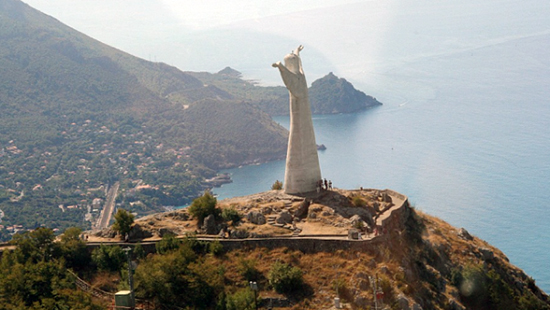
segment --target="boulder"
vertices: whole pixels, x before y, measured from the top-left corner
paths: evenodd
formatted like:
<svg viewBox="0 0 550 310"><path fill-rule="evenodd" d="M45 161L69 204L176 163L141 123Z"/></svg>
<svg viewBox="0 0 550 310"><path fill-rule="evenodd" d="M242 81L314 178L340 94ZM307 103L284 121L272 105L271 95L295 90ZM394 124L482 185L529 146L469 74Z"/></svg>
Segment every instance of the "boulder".
<svg viewBox="0 0 550 310"><path fill-rule="evenodd" d="M187 213L179 211L174 211L167 214L168 216L175 220L181 221L185 221L189 220L189 216Z"/></svg>
<svg viewBox="0 0 550 310"><path fill-rule="evenodd" d="M365 296L359 295L360 296L355 297L354 304L361 309L366 309L367 307L371 305L371 299Z"/></svg>
<svg viewBox="0 0 550 310"><path fill-rule="evenodd" d="M364 279L360 279L357 284L357 287L361 290L365 291L370 290L370 285L369 281Z"/></svg>
<svg viewBox="0 0 550 310"><path fill-rule="evenodd" d="M388 203L392 203L392 199L390 195L388 195L385 191L382 195L382 201Z"/></svg>
<svg viewBox="0 0 550 310"><path fill-rule="evenodd" d="M131 240L138 240L148 238L153 236L153 235L150 231L146 230L144 230L142 226L138 224L134 224L128 234L128 239Z"/></svg>
<svg viewBox="0 0 550 310"><path fill-rule="evenodd" d="M363 222L362 218L360 216L356 214L357 215L354 215L349 219L352 225L353 226L355 227L356 226L358 222Z"/></svg>
<svg viewBox="0 0 550 310"><path fill-rule="evenodd" d="M494 259L494 252L490 250L487 248L479 248L479 250L481 254L483 259L486 261Z"/></svg>
<svg viewBox="0 0 550 310"><path fill-rule="evenodd" d="M178 235L172 229L163 227L164 228L159 228L157 231L158 236L162 237L168 234L169 235Z"/></svg>
<svg viewBox="0 0 550 310"><path fill-rule="evenodd" d="M307 216L309 207L311 204L311 202L307 199L305 199L300 205L298 209L294 212L294 217L299 218L304 218Z"/></svg>
<svg viewBox="0 0 550 310"><path fill-rule="evenodd" d="M218 234L218 229L217 227L215 218L213 214L210 214L204 219L203 226L202 226L206 233L206 234L210 235L214 235Z"/></svg>
<svg viewBox="0 0 550 310"><path fill-rule="evenodd" d="M473 238L466 229L462 228L460 228L458 232L458 236L463 239L466 240L470 241L474 239Z"/></svg>
<svg viewBox="0 0 550 310"><path fill-rule="evenodd" d="M409 299L405 296L401 294L399 294L396 299L397 303L399 307L399 309L404 310L410 310L409 301Z"/></svg>
<svg viewBox="0 0 550 310"><path fill-rule="evenodd" d="M423 310L422 306L418 305L420 304L414 303L412 307L412 310Z"/></svg>
<svg viewBox="0 0 550 310"><path fill-rule="evenodd" d="M266 219L264 215L261 213L257 211L252 211L247 214L247 220L251 223L258 225L262 225L266 223Z"/></svg>
<svg viewBox="0 0 550 310"><path fill-rule="evenodd" d="M105 228L103 229L94 235L101 237L106 238L115 238L115 237L117 234L118 233L111 228Z"/></svg>
<svg viewBox="0 0 550 310"><path fill-rule="evenodd" d="M245 239L249 237L249 233L245 230L241 229L234 229L230 231L229 239Z"/></svg>
<svg viewBox="0 0 550 310"><path fill-rule="evenodd" d="M380 267L380 273L382 273L388 275L390 274L389 268L386 266L384 265Z"/></svg>
<svg viewBox="0 0 550 310"><path fill-rule="evenodd" d="M287 224L292 223L293 219L292 215L287 211L283 211L278 215L276 219L276 223L281 224Z"/></svg>

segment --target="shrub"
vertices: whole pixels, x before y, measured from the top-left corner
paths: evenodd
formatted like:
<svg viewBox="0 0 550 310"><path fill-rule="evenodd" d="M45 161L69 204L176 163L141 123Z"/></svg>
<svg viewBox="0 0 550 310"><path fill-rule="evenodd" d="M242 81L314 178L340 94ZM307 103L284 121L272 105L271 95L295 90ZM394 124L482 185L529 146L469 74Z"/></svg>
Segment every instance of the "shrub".
<svg viewBox="0 0 550 310"><path fill-rule="evenodd" d="M138 259L142 259L146 257L146 254L140 242L138 242L134 247L133 251L134 257Z"/></svg>
<svg viewBox="0 0 550 310"><path fill-rule="evenodd" d="M238 270L241 275L248 281L258 281L260 276L260 272L258 271L256 267L257 261L254 259L240 259L239 262Z"/></svg>
<svg viewBox="0 0 550 310"><path fill-rule="evenodd" d="M338 278L333 281L333 287L336 292L337 296L345 300L351 300L351 297L347 285L346 281L342 278Z"/></svg>
<svg viewBox="0 0 550 310"><path fill-rule="evenodd" d="M283 188L283 183L278 180L277 179L273 185L272 185L271 189L274 190L282 190Z"/></svg>
<svg viewBox="0 0 550 310"><path fill-rule="evenodd" d="M223 251L223 245L217 240L214 241L209 243L208 248L209 252L214 255L216 256L220 255Z"/></svg>
<svg viewBox="0 0 550 310"><path fill-rule="evenodd" d="M173 250L178 249L181 243L181 240L177 239L175 235L170 233L168 233L163 236L161 241L159 241L156 245L156 249L157 253L162 254L164 254Z"/></svg>
<svg viewBox="0 0 550 310"><path fill-rule="evenodd" d="M256 304L258 300L255 301L255 293L249 288L245 288L247 289L242 289L238 291L234 294L226 297L226 310L252 310L257 309Z"/></svg>
<svg viewBox="0 0 550 310"><path fill-rule="evenodd" d="M203 221L208 215L213 214L216 218L220 218L220 209L216 208L217 200L210 192L206 191L204 195L194 200L189 208L189 213L197 219L197 223L199 227L202 226Z"/></svg>
<svg viewBox="0 0 550 310"><path fill-rule="evenodd" d="M278 293L288 293L300 289L303 284L303 278L301 269L297 267L293 267L287 264L279 262L275 262L268 275L269 282Z"/></svg>
<svg viewBox="0 0 550 310"><path fill-rule="evenodd" d="M242 216L234 207L224 208L221 215L224 220L227 221L231 221L233 226L234 226L241 221Z"/></svg>
<svg viewBox="0 0 550 310"><path fill-rule="evenodd" d="M352 205L355 207L365 207L366 205L366 203L364 199L360 196L353 196L352 199Z"/></svg>

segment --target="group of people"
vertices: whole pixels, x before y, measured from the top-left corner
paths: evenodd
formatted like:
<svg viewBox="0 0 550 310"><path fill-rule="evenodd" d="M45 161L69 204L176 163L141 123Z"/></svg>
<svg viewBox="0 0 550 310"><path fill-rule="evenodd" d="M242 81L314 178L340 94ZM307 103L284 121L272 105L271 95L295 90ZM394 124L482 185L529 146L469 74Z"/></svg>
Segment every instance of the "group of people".
<svg viewBox="0 0 550 310"><path fill-rule="evenodd" d="M318 194L321 190L333 190L332 181L327 181L326 177L323 181L323 179L318 180L316 186Z"/></svg>

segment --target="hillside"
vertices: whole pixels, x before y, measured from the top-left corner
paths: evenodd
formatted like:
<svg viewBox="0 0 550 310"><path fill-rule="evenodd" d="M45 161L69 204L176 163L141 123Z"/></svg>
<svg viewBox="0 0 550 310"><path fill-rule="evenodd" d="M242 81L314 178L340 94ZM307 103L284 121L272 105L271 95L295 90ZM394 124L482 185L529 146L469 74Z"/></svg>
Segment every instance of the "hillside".
<svg viewBox="0 0 550 310"><path fill-rule="evenodd" d="M249 81L243 80L241 74L237 71L228 67L215 74L203 72L186 72L190 75L205 82L209 85L213 85L231 94L236 97L251 103L272 116L289 114L289 107L288 90L284 87L265 87L257 86L254 81ZM309 90L309 95L313 114L326 114L351 113L381 105L376 99L354 88L354 86L343 78L336 77L333 73L329 74L313 82Z"/></svg>
<svg viewBox="0 0 550 310"><path fill-rule="evenodd" d="M512 265L502 252L463 229L458 229L437 218L422 213L409 206L406 196L387 190L347 190L337 189L303 197L287 195L274 191L224 200L217 203L222 215L216 222L219 227L226 225L226 237L208 238L206 219L202 228L197 230L196 220L187 209L153 215L137 220L131 233L134 242L140 241L141 251L158 253L141 259L136 272L136 295L167 307L176 304L185 304L213 310L223 293L224 298L236 298L237 294L245 295L249 280L257 281L263 307L275 302L283 309L333 309L334 300L339 294L345 309L373 309L373 288L370 278L377 278L376 290L383 292L378 301L394 309L550 309L550 300L522 270ZM273 278L274 268L282 264L290 266L295 274L300 274L301 281L287 282L288 288L279 288ZM206 295L180 294L183 290L196 292L189 282L182 282L180 288L172 286L180 275L190 280L203 276L201 291L211 295ZM196 254L189 265L168 267L190 258L189 247L193 248ZM166 283L167 291L161 296L153 283ZM104 243L116 240L91 236L91 241ZM228 210L235 210L242 218L227 217ZM101 286L114 288L114 284L102 279ZM359 236L349 238L350 229L360 232ZM105 230L102 235L114 237L113 231ZM99 281L101 278L91 277L90 282ZM243 306L232 309L254 309ZM218 234L218 228L210 234Z"/></svg>
<svg viewBox="0 0 550 310"><path fill-rule="evenodd" d="M203 181L216 175L216 169L284 157L286 150L286 130L272 122L268 116L225 91L214 86L205 86L203 82L169 65L145 61L115 49L82 34L16 0L1 0L0 5L0 187L0 208L4 213L2 225L13 230L45 226L61 229L75 225L89 227L96 214L107 189L116 181L120 181L122 191L117 202L140 214L162 210L163 206L184 205L210 185ZM7 235L7 230L0 230L0 239ZM99 205L92 206L93 199L99 199Z"/></svg>

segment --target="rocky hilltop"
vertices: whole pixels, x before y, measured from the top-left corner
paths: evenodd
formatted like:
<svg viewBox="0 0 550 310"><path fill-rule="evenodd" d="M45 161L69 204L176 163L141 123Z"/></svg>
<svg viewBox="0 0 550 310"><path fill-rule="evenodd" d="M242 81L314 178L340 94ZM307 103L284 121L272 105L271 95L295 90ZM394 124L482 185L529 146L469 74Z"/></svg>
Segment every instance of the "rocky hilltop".
<svg viewBox="0 0 550 310"><path fill-rule="evenodd" d="M147 243L168 236L194 236L201 242L220 243L225 253L214 262L228 270L235 270L242 259L255 260L260 293L265 306L274 302L286 309L334 309L334 298L339 296L342 307L348 309L373 309L375 294L380 302L392 309L550 309L548 296L536 286L534 280L512 264L501 251L462 229L455 228L441 220L418 211L409 205L407 197L393 191L368 189L354 190L333 189L303 197L283 194L280 190L218 201L217 207L224 215L226 210L234 210L240 215L229 221L223 217L209 216L200 223L185 209L148 216L137 220L130 234L132 242L141 241L145 248ZM303 273L303 287L298 291L279 294L273 290L267 278L273 265L280 261L301 269ZM113 231L107 230L91 238L104 241L117 237ZM240 281L238 276L230 281ZM371 279L376 279L374 287Z"/></svg>

